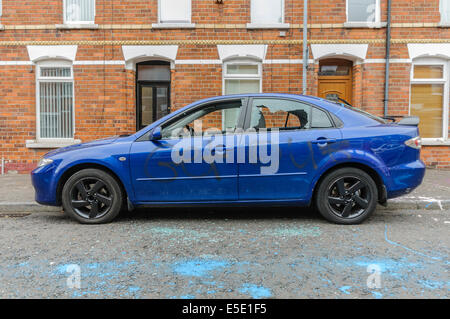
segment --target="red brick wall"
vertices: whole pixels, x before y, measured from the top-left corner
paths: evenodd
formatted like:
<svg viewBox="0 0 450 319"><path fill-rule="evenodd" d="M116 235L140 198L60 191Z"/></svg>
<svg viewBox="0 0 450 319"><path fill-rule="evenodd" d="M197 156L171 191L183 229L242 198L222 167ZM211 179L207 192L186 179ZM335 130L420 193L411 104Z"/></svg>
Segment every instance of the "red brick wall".
<svg viewBox="0 0 450 319"><path fill-rule="evenodd" d="M132 26L150 25L158 20L157 0L97 0L95 22L101 27L97 30L56 30L53 25L63 23L62 0L3 0L3 14L0 18L0 22L6 29L0 32L0 61L29 61L26 46L16 43L7 46L2 41L76 41L204 40L257 41L280 40L291 41L284 44L269 44L266 60L277 59L302 60L302 44L292 42L302 39L303 1L285 0L285 22L295 24L295 28L285 30L286 36L280 36L280 30L267 29L259 30L245 28L245 24L250 22L250 0L226 0L220 5L211 0L194 0L192 8L192 22L199 25L214 24L214 28L204 26L193 29L132 29ZM85 141L107 136L135 131L136 104L135 87L135 72L127 69L122 65L74 65L76 131L75 138ZM26 149L25 142L36 138L36 94L35 67L31 65L0 65L0 156L9 161L7 169L27 172L47 150ZM309 23L316 25L308 30L308 37L313 41L323 40L326 44L334 41L351 40L369 44L367 59L385 59L385 28L375 29L343 28L346 16L345 0L331 1L310 1ZM173 110L199 99L222 94L222 65L215 64L195 65L176 64L172 72L171 103ZM377 114L383 114L385 64L381 63L367 63L353 66L353 96L354 104ZM302 93L302 64L266 63L263 67L263 92ZM439 0L392 0L392 23L436 23L440 21ZM410 63L391 63L389 115L407 115L409 110ZM123 60L122 44L80 43L78 47L76 60ZM399 26L392 28L392 39L422 39L426 42L438 39L450 39L450 28L435 27ZM176 59L215 60L219 59L215 42L203 45L180 43ZM423 152L423 159L431 166L449 168L450 146L426 146ZM309 94L317 95L317 73L319 63L309 64L307 84ZM407 44L393 41L391 59L409 59ZM382 0L382 21L386 21L386 0ZM106 25L129 25L122 29L116 27L112 29ZM317 27L317 24L339 24L334 26ZM23 26L40 28L24 30Z"/></svg>

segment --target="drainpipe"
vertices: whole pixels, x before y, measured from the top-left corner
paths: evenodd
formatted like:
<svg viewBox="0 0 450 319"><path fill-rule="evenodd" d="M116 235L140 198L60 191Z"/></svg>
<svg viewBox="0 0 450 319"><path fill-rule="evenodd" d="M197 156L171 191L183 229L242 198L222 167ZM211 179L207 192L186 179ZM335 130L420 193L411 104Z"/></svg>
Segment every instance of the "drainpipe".
<svg viewBox="0 0 450 319"><path fill-rule="evenodd" d="M1 175L4 175L5 169L4 170L5 161L3 157L2 156L1 163Z"/></svg>
<svg viewBox="0 0 450 319"><path fill-rule="evenodd" d="M303 27L303 92L304 96L307 92L307 74L309 55L308 51L307 34L308 28L307 30L308 18L308 0L304 0L304 6Z"/></svg>
<svg viewBox="0 0 450 319"><path fill-rule="evenodd" d="M386 42L386 56L385 58L386 62L385 81L384 104L384 117L388 117L389 92L389 88L390 68L390 59L391 37L391 1L393 0L388 0L387 7L387 19Z"/></svg>

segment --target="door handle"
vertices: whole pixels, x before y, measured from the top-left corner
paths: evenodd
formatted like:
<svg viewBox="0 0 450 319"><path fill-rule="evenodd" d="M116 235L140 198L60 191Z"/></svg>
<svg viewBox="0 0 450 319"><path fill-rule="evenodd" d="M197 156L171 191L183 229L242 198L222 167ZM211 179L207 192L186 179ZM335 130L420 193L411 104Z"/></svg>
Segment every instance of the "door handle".
<svg viewBox="0 0 450 319"><path fill-rule="evenodd" d="M336 139L329 139L324 137L320 137L316 140L312 141L313 144L331 144L336 142Z"/></svg>

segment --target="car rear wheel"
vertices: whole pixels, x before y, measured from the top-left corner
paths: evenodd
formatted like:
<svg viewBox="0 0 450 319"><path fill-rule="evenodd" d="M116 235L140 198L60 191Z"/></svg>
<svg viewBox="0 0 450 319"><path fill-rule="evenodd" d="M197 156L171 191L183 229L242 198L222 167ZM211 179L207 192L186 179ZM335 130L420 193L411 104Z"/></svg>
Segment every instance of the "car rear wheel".
<svg viewBox="0 0 450 319"><path fill-rule="evenodd" d="M121 189L116 179L109 174L101 170L95 169L85 169L76 173L69 178L65 184L62 191L62 202L64 210L68 215L81 223L90 224L98 224L110 222L118 215L121 210L123 199Z"/></svg>
<svg viewBox="0 0 450 319"><path fill-rule="evenodd" d="M360 223L369 217L375 210L377 203L378 193L376 184L372 178L362 170L354 168L341 168L330 173L323 179L318 187L316 199L316 205L321 215L329 221L340 224L356 224Z"/></svg>

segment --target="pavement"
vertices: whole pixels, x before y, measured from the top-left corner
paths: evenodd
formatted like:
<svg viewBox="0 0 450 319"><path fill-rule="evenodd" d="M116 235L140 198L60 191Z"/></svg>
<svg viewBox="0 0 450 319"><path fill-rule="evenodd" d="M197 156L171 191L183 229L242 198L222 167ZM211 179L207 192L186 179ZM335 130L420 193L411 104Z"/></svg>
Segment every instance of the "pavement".
<svg viewBox="0 0 450 319"><path fill-rule="evenodd" d="M450 171L440 170L428 169L423 182L419 187L410 194L388 201L388 209L425 209L436 210L450 209ZM8 175L0 175L0 213L11 212L31 212L60 211L62 208L41 206L34 201L34 190L31 184L30 175L6 174ZM378 209L384 209L381 205Z"/></svg>

